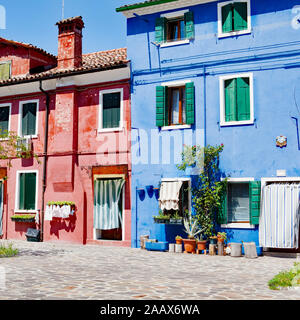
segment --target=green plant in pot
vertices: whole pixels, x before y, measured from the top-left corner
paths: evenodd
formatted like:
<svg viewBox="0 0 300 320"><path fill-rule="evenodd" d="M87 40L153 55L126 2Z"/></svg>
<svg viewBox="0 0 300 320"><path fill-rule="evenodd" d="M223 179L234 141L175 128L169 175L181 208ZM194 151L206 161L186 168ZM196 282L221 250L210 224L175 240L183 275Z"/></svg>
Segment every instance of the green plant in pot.
<svg viewBox="0 0 300 320"><path fill-rule="evenodd" d="M218 232L217 237L218 242L222 242L222 243L227 240L227 236L226 232Z"/></svg>
<svg viewBox="0 0 300 320"><path fill-rule="evenodd" d="M222 203L224 199L225 192L227 184L227 179L220 181L221 173L219 167L219 157L224 148L223 144L216 146L208 145L204 147L200 146L189 146L185 145L182 154L182 163L176 167L180 170L185 171L188 167L197 169L198 173L194 175L192 191L192 203L196 218L200 227L204 229L203 234L207 239L213 237L212 241L216 243L217 237L215 236L216 218L220 221Z"/></svg>
<svg viewBox="0 0 300 320"><path fill-rule="evenodd" d="M159 210L159 215L157 216L153 216L155 224L156 223L169 223L170 219L170 216L169 215L165 215L163 211L161 210Z"/></svg>
<svg viewBox="0 0 300 320"><path fill-rule="evenodd" d="M183 219L185 231L187 233L188 239L183 239L185 253L195 253L196 251L196 241L195 237L199 234L200 234L205 230L199 228L197 219L194 217L189 213L188 216Z"/></svg>
<svg viewBox="0 0 300 320"><path fill-rule="evenodd" d="M178 210L177 209L173 215L171 215L170 219L170 223L173 224L182 224L182 218L179 214Z"/></svg>

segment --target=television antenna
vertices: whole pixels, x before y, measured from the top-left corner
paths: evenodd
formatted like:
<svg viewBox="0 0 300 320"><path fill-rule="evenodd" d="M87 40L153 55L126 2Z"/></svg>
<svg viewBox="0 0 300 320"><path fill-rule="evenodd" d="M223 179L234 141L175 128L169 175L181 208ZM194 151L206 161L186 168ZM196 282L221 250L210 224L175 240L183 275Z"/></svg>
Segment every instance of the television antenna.
<svg viewBox="0 0 300 320"><path fill-rule="evenodd" d="M62 0L62 21L64 18L64 9L65 5L64 4L64 0Z"/></svg>

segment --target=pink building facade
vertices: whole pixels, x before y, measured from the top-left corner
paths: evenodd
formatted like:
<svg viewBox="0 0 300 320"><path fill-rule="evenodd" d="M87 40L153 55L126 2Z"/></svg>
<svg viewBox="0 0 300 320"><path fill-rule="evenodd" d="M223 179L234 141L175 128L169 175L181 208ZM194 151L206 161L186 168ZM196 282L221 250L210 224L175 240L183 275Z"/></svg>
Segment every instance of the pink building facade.
<svg viewBox="0 0 300 320"><path fill-rule="evenodd" d="M58 56L56 57L36 47L22 43L0 39L0 66L1 70L0 93L0 115L0 125L18 134L32 149L38 160L34 157L24 159L12 158L10 167L5 159L0 161L0 178L2 185L2 237L6 239L26 239L25 234L28 228L40 229L42 241L60 241L125 246L131 246L131 218L130 187L131 183L130 148L130 70L125 48L86 54L82 54L82 32L84 24L81 17L75 17L58 22ZM118 220L115 224L100 222L95 225L95 218L104 216L100 208L105 207L104 219L110 218L111 207L100 197L96 197L95 191L105 180L109 185L122 180L122 187L113 201L119 205L114 217ZM11 220L13 215L35 215L35 222ZM53 214L56 208L61 213L62 204L57 202L63 202L63 207L71 207L71 214Z"/></svg>

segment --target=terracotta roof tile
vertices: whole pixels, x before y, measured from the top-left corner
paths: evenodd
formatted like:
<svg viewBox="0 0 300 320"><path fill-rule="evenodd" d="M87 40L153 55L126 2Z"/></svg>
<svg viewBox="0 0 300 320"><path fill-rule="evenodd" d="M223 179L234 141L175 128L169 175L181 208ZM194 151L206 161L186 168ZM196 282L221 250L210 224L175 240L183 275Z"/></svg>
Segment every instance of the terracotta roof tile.
<svg viewBox="0 0 300 320"><path fill-rule="evenodd" d="M125 67L129 61L128 62L127 55L127 48L120 48L106 51L102 51L86 54L82 54L83 62L82 66L78 68L68 69L59 69L56 67L47 71L42 72L34 74L30 74L23 76L18 77L14 77L10 79L0 81L1 86L14 83L27 82L32 80L53 78L57 76L66 75L81 72L83 73L87 71L98 70L104 70L108 69L115 68Z"/></svg>

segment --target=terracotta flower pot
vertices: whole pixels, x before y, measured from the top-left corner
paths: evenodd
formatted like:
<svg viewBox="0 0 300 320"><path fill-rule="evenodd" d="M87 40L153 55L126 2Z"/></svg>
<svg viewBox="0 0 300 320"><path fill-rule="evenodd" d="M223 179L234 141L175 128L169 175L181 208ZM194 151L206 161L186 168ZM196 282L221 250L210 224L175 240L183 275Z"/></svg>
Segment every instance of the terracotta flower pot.
<svg viewBox="0 0 300 320"><path fill-rule="evenodd" d="M194 239L183 239L184 245L184 252L187 253L192 253L192 254L196 253L196 240Z"/></svg>
<svg viewBox="0 0 300 320"><path fill-rule="evenodd" d="M223 243L224 243L224 238L218 237L217 240L218 242Z"/></svg>
<svg viewBox="0 0 300 320"><path fill-rule="evenodd" d="M182 239L176 239L176 244L182 244Z"/></svg>
<svg viewBox="0 0 300 320"><path fill-rule="evenodd" d="M206 250L206 242L208 241L204 240L202 241L197 241L197 250L200 251Z"/></svg>

